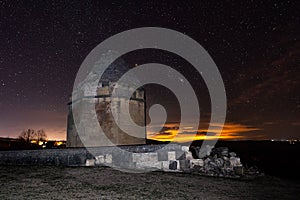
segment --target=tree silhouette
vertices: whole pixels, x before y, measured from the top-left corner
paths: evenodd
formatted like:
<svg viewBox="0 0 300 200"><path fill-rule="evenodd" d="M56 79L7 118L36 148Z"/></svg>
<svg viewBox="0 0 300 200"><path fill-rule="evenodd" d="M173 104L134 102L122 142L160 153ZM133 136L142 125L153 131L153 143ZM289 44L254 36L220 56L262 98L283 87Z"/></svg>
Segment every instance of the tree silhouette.
<svg viewBox="0 0 300 200"><path fill-rule="evenodd" d="M37 131L36 134L36 138L38 142L41 141L46 141L47 137L47 136L44 130L42 129L41 129Z"/></svg>
<svg viewBox="0 0 300 200"><path fill-rule="evenodd" d="M32 140L36 140L37 142L41 141L45 141L47 138L47 136L44 130L42 129L41 129L37 131L36 131L33 129L27 129L22 131L19 137L20 140L26 142L26 143L30 143Z"/></svg>
<svg viewBox="0 0 300 200"><path fill-rule="evenodd" d="M28 143L35 138L35 131L32 129L25 129L27 130L23 130L20 135L20 137L19 135L20 140L24 141Z"/></svg>

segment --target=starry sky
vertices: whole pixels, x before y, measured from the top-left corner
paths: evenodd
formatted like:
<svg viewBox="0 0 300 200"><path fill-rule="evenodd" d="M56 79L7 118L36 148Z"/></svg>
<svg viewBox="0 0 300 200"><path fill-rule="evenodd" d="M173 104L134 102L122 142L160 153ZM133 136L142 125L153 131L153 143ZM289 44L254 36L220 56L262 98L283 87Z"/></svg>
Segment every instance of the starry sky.
<svg viewBox="0 0 300 200"><path fill-rule="evenodd" d="M195 40L205 48L216 63L223 78L228 100L227 118L223 133L224 138L243 139L300 139L299 129L300 125L300 75L300 42L299 3L295 1L271 1L267 0L255 1L147 1L126 1L119 3L112 1L0 1L0 137L17 137L22 130L28 128L45 129L49 139L66 139L67 106L77 72L82 62L92 49L108 37L123 31L140 27L163 27L182 32ZM149 49L128 53L122 57L131 67L150 62L158 62L171 66L183 74L192 85L200 101L201 116L202 124L197 128L200 133L205 132L210 114L210 102L206 86L201 77L186 61L176 55L158 50ZM166 107L168 114L168 121L160 136L154 135L149 127L149 138L165 140L167 135L172 135L178 124L179 116L178 102L172 92L160 86L147 86L147 105L159 103Z"/></svg>

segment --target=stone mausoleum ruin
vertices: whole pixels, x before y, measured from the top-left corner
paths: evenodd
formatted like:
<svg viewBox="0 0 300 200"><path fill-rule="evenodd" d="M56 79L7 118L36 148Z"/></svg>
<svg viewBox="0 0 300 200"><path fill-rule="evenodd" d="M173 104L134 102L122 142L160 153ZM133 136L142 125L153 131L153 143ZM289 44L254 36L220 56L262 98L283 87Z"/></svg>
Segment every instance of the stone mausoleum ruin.
<svg viewBox="0 0 300 200"><path fill-rule="evenodd" d="M82 101L95 101L95 109L98 122L106 136L114 145L125 145L146 144L146 130L134 134L139 137L134 137L126 133L119 128L115 121L116 120L124 126L128 124L130 124L128 119L120 118L119 114L115 120L112 115L113 108L116 113L123 113L126 104L129 105L129 109L132 120L138 125L145 126L146 122L145 113L145 92L143 88L140 88L134 91L131 91L132 89L130 85L118 82L119 78L131 68L123 60L119 59L114 62L106 69L99 82L97 89L97 95L92 97L83 95L72 101L72 99L68 104L68 111L69 109L67 125L67 147L89 147L81 141L84 134L79 135L74 122L74 114L72 110L73 103L77 106L84 106ZM84 131L89 131L86 137L91 137L98 133L93 133L94 129L89 123L85 123ZM126 91L129 90L134 93L129 100L126 98L122 98L122 92ZM112 92L114 88L119 94L116 101L112 105ZM103 141L98 141L96 146L108 146L113 145ZM129 125L128 125L128 129L130 129ZM92 136L88 136L89 133ZM92 140L94 139L90 138L88 139Z"/></svg>
<svg viewBox="0 0 300 200"><path fill-rule="evenodd" d="M67 127L67 147L87 147L85 148L69 148L62 152L55 152L52 159L42 159L47 156L41 156L39 162L49 164L73 166L83 165L90 166L108 166L135 172L138 171L147 171L160 170L165 171L194 173L202 175L211 176L235 178L252 177L260 174L255 168L245 168L242 164L239 157L233 152L229 152L228 147L200 146L183 146L176 144L146 145L146 128L141 129L133 136L120 129L117 123L121 125L131 132L135 132L137 129L131 129L132 126L131 119L138 125L146 127L145 108L145 92L143 88L133 87L139 85L134 77L129 76L125 82L120 81L120 77L126 73L129 69L125 62L119 59L109 66L104 72L99 82L97 72L91 72L91 79L84 83L80 87L87 85L87 87L77 91L68 105L69 109ZM22 161L23 164L36 163L31 157L27 158L19 157L15 160L10 158L17 156L13 155L6 158L5 163L16 162ZM128 107L125 105L129 105L130 120L128 116L122 117L121 113L125 112ZM86 89L90 91L96 91L96 95L89 96L94 93L86 92ZM106 136L101 132L97 132L99 125ZM132 95L130 99L125 97L128 92ZM90 81L97 84L90 87ZM75 123L81 126L75 126L74 120L80 119ZM117 94L117 96L112 95L114 90ZM117 114L114 117L113 112Z"/></svg>

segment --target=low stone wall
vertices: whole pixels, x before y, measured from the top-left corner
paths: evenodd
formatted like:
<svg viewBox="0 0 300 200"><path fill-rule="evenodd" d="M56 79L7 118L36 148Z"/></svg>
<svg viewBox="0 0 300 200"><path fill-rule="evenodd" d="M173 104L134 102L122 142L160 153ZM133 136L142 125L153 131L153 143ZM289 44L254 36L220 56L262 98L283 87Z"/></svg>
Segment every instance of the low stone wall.
<svg viewBox="0 0 300 200"><path fill-rule="evenodd" d="M102 150L90 148L89 151L94 155L94 159L88 159L85 165L92 166L98 165L101 166L108 166L125 169L131 170L140 170L145 171L149 170L178 171L183 171L180 166L180 161L185 159L186 152L182 150L182 146L173 144L171 145L153 145L131 146L124 146L120 148L116 148L111 151Z"/></svg>
<svg viewBox="0 0 300 200"><path fill-rule="evenodd" d="M144 145L122 146L120 148L112 147L108 147L78 148L54 149L28 150L0 151L0 165L50 165L73 166L82 166L98 164L131 169L145 167L154 165L161 161L175 160L179 158L182 154L181 146L171 144L173 145Z"/></svg>
<svg viewBox="0 0 300 200"><path fill-rule="evenodd" d="M221 147L215 148L211 146L207 146L202 148L198 147L190 147L173 144L167 145L142 145L130 146L86 148L47 149L37 150L9 151L0 151L0 165L50 165L73 166L108 166L132 172L141 171L152 171L157 170L179 172L188 172L211 176L235 178L246 177L253 177L261 174L254 168L245 169L240 160L234 152L229 152L228 147ZM194 151L194 156L190 149Z"/></svg>
<svg viewBox="0 0 300 200"><path fill-rule="evenodd" d="M81 166L85 165L87 159L91 159L92 155L84 148L78 148L74 149L52 149L30 150L26 150L4 151L0 151L0 164L3 165L50 165L73 166Z"/></svg>

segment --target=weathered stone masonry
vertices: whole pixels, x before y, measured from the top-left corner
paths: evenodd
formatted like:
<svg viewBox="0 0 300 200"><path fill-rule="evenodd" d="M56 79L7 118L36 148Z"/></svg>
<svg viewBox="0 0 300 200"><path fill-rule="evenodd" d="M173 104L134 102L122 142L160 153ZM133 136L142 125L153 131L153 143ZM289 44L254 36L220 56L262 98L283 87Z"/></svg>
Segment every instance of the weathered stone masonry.
<svg viewBox="0 0 300 200"><path fill-rule="evenodd" d="M74 115L78 114L82 115L85 113L72 113L72 106L76 106L81 110L90 114L88 109L85 109L85 103L94 103L98 121L107 138L115 145L125 145L146 144L146 129L140 132L133 131L138 137L131 136L121 130L117 125L115 119L122 125L127 127L128 130L132 129L129 123L129 119L121 118L119 114L125 111L124 110L128 104L132 120L138 125L145 126L146 122L145 113L145 92L143 88L140 88L134 92L130 85L118 82L118 78L124 74L128 68L124 62L110 66L109 68L101 78L97 88L96 87L97 95L93 96L78 95L78 97L75 101L68 103L69 114L68 112L67 133L67 147L91 147L82 144L82 137L87 137L87 140L92 141L94 136L102 133L95 133L95 127L88 122L85 123L85 127L79 135L74 122ZM105 139L98 138L96 144L90 146L109 146ZM130 91L133 94L130 100L123 97L126 92ZM116 99L112 99L112 93L114 89L118 97ZM112 111L118 114L117 115L116 119L113 118Z"/></svg>
<svg viewBox="0 0 300 200"><path fill-rule="evenodd" d="M128 145L130 146L110 147L94 147L86 149L87 148L77 148L55 149L26 150L6 151L0 151L0 165L49 165L72 166L84 166L89 165L89 161L93 160L99 162L103 159L107 166L111 166L118 167L136 169L137 165L137 162L149 161L149 166L152 166L153 161L167 161L170 159L177 160L182 154L181 146L177 145L169 145L165 147L162 145ZM141 160L136 158L139 156L143 157ZM161 151L155 152L157 150Z"/></svg>

